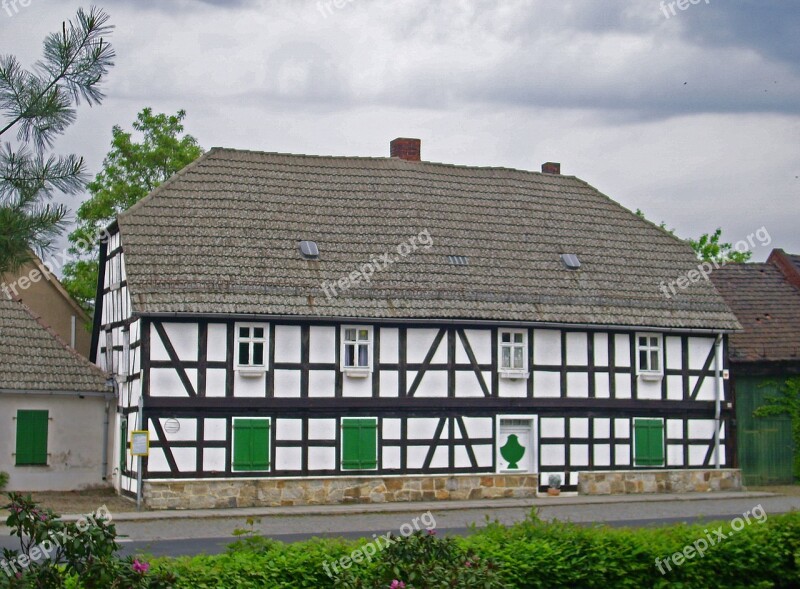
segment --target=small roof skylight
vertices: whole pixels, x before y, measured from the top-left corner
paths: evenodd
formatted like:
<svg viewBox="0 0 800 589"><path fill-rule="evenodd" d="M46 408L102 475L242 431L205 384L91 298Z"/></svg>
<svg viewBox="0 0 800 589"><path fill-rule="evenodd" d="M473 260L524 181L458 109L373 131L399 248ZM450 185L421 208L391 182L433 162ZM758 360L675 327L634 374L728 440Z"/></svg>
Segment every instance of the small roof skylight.
<svg viewBox="0 0 800 589"><path fill-rule="evenodd" d="M453 265L459 265L464 266L468 265L469 260L467 256L455 255L447 255L448 262Z"/></svg>
<svg viewBox="0 0 800 589"><path fill-rule="evenodd" d="M316 242L304 240L299 242L299 250L302 256L307 259L319 259L319 250Z"/></svg>
<svg viewBox="0 0 800 589"><path fill-rule="evenodd" d="M581 264L576 254L561 254L560 258L562 262L566 268L572 270L576 270L580 268Z"/></svg>

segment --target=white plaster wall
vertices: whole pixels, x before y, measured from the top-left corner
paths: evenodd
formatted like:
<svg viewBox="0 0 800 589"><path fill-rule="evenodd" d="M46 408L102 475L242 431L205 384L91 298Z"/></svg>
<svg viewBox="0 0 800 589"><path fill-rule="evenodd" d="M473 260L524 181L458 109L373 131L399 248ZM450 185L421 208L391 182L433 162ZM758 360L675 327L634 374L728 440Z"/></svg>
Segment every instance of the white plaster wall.
<svg viewBox="0 0 800 589"><path fill-rule="evenodd" d="M335 397L335 371L331 370L309 370L309 397Z"/></svg>
<svg viewBox="0 0 800 589"><path fill-rule="evenodd" d="M374 329L380 329L380 362L385 363L399 363L399 330L396 328L377 327Z"/></svg>
<svg viewBox="0 0 800 589"><path fill-rule="evenodd" d="M680 370L682 367L682 353L681 338L674 336L664 336L664 344L666 355L666 368L673 370Z"/></svg>
<svg viewBox="0 0 800 589"><path fill-rule="evenodd" d="M639 377L637 385L637 398L644 400L661 400L661 380L650 381Z"/></svg>
<svg viewBox="0 0 800 589"><path fill-rule="evenodd" d="M332 470L336 468L336 457L335 448L331 447L317 447L311 446L308 450L308 467L312 470Z"/></svg>
<svg viewBox="0 0 800 589"><path fill-rule="evenodd" d="M610 398L610 392L609 375L606 373L595 373L594 377L595 381L595 398Z"/></svg>
<svg viewBox="0 0 800 589"><path fill-rule="evenodd" d="M275 325L275 362L286 362L299 363L301 360L301 327L294 325Z"/></svg>
<svg viewBox="0 0 800 589"><path fill-rule="evenodd" d="M226 369L207 369L206 374L206 397L223 397L226 395L227 373Z"/></svg>
<svg viewBox="0 0 800 589"><path fill-rule="evenodd" d="M301 376L299 370L283 369L273 371L274 377L274 396L284 398L297 398L301 396L300 379ZM252 396L265 396L265 388L263 383L263 379L258 379L261 383L261 389L260 394ZM237 396L246 396L242 395L237 392ZM257 380L255 379L241 379L244 380Z"/></svg>
<svg viewBox="0 0 800 589"><path fill-rule="evenodd" d="M302 448L297 448L277 447L275 455L275 469L280 470L300 470L302 467Z"/></svg>
<svg viewBox="0 0 800 589"><path fill-rule="evenodd" d="M567 356L567 365L584 366L588 365L588 334L583 332L569 332L566 334Z"/></svg>
<svg viewBox="0 0 800 589"><path fill-rule="evenodd" d="M594 437L597 439L606 439L611 437L610 429L610 418L594 418Z"/></svg>
<svg viewBox="0 0 800 589"><path fill-rule="evenodd" d="M310 345L309 358L310 362L315 363L334 363L336 354L336 327L330 326L311 326L309 336L309 347Z"/></svg>
<svg viewBox="0 0 800 589"><path fill-rule="evenodd" d="M104 482L102 468L103 427L105 402L102 398L86 398L38 395L29 393L22 395L0 395L0 470L7 472L10 477L6 491L61 491L110 486L110 480ZM48 432L48 466L16 466L14 454L16 450L16 414L20 410L48 410L50 418ZM117 466L119 453L109 453L109 470ZM115 438L113 424L109 429L109 447ZM114 424L115 420L109 415L110 423Z"/></svg>
<svg viewBox="0 0 800 589"><path fill-rule="evenodd" d="M220 323L208 323L208 348L207 352L209 361L222 362L226 361L227 357L227 325Z"/></svg>
<svg viewBox="0 0 800 589"><path fill-rule="evenodd" d="M204 439L207 441L223 441L227 439L227 420L218 418L205 418L204 425Z"/></svg>
<svg viewBox="0 0 800 589"><path fill-rule="evenodd" d="M162 324L167 335L180 360L185 361L196 361L198 358L198 325L195 323L172 323L166 322ZM154 326L151 325L151 344L156 340L160 340Z"/></svg>
<svg viewBox="0 0 800 589"><path fill-rule="evenodd" d="M475 356L476 361L480 364L490 364L492 356L492 339L490 330L485 330L465 329L464 333ZM458 336L456 339L456 363L468 363L469 359L462 343Z"/></svg>
<svg viewBox="0 0 800 589"><path fill-rule="evenodd" d="M336 419L309 419L309 440L334 440L336 436Z"/></svg>
<svg viewBox="0 0 800 589"><path fill-rule="evenodd" d="M399 394L399 379L397 371L383 370L380 374L380 397L397 397Z"/></svg>
<svg viewBox="0 0 800 589"><path fill-rule="evenodd" d="M596 366L604 367L608 365L608 333L594 333L594 361Z"/></svg>
<svg viewBox="0 0 800 589"><path fill-rule="evenodd" d="M302 440L302 420L298 419L286 419L280 418L275 420L275 434L277 440L288 440L297 441Z"/></svg>
<svg viewBox="0 0 800 589"><path fill-rule="evenodd" d="M225 448L205 448L203 454L203 467L205 471L212 472L224 472L226 468L225 452Z"/></svg>
<svg viewBox="0 0 800 589"><path fill-rule="evenodd" d="M346 397L359 397L363 398L372 396L372 378L371 374L365 377L351 377L353 376L343 375L342 394ZM409 385L411 381L409 378Z"/></svg>
<svg viewBox="0 0 800 589"><path fill-rule="evenodd" d="M383 468L388 469L397 469L401 468L401 449L398 447L394 447L384 446L382 449L382 454Z"/></svg>
<svg viewBox="0 0 800 589"><path fill-rule="evenodd" d="M534 329L534 363L537 365L550 365L561 366L561 332L557 330Z"/></svg>
<svg viewBox="0 0 800 589"><path fill-rule="evenodd" d="M463 421L467 431L468 436L472 439L481 438L492 438L493 428L493 422L492 418L486 418L480 417L476 418L468 417L464 417Z"/></svg>
<svg viewBox="0 0 800 589"><path fill-rule="evenodd" d="M188 398L189 394L186 390L176 370L169 368L150 368L150 395L154 397L179 397ZM197 388L197 369L186 369L186 374L196 392Z"/></svg>
<svg viewBox="0 0 800 589"><path fill-rule="evenodd" d="M690 337L688 339L689 355L689 369L702 369L703 365L709 354L714 344L714 338ZM713 369L713 360L710 369Z"/></svg>
<svg viewBox="0 0 800 589"><path fill-rule="evenodd" d="M528 383L527 379L522 378L513 380L505 378L499 378L499 397L523 398L527 396L527 391ZM474 387L470 388L468 395L459 394L458 396L484 396L477 381L477 377L472 373L473 378L471 380L471 384L474 384ZM486 381L487 387L491 387L491 379ZM456 390L460 393L459 389Z"/></svg>
<svg viewBox="0 0 800 589"><path fill-rule="evenodd" d="M574 398L588 398L589 394L588 385L588 373L582 372L567 373L567 397Z"/></svg>
<svg viewBox="0 0 800 589"><path fill-rule="evenodd" d="M599 467L604 466L610 466L611 462L610 449L610 444L596 444L593 446L594 462L595 466Z"/></svg>
<svg viewBox="0 0 800 589"><path fill-rule="evenodd" d="M630 336L627 334L615 334L614 338L615 352L615 365L619 367L631 367L630 346Z"/></svg>
<svg viewBox="0 0 800 589"><path fill-rule="evenodd" d="M532 375L534 379L533 388L533 394L535 398L553 398L560 397L560 373L554 372L535 371Z"/></svg>
<svg viewBox="0 0 800 589"><path fill-rule="evenodd" d="M386 418L382 420L382 438L388 440L399 440L401 436L401 420L394 418Z"/></svg>
<svg viewBox="0 0 800 589"><path fill-rule="evenodd" d="M440 370L434 371L428 370L423 376L415 393L415 397L447 397L447 371ZM417 371L409 371L407 380L409 387L416 377ZM479 389L476 380L474 387Z"/></svg>
<svg viewBox="0 0 800 589"><path fill-rule="evenodd" d="M558 417L559 418L544 417L540 419L540 436L549 438L554 437L559 437L563 438L565 435L565 423L564 418Z"/></svg>
<svg viewBox="0 0 800 589"><path fill-rule="evenodd" d="M412 363L422 363L439 331L438 329L417 329L411 328L407 330L407 362ZM446 335L442 339L432 360L432 363L446 363L447 359L447 354Z"/></svg>

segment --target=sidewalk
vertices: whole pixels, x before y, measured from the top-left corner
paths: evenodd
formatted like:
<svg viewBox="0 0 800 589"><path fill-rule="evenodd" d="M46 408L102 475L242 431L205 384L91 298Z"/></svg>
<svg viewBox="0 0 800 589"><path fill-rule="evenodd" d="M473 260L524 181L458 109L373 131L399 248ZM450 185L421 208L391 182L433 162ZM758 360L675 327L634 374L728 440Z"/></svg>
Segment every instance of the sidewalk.
<svg viewBox="0 0 800 589"><path fill-rule="evenodd" d="M483 500L386 503L373 503L334 505L320 505L189 510L171 510L112 513L114 522L159 521L170 520L265 517L273 516L336 515L350 515L419 512L430 510L439 512L484 509L545 507L560 507L590 505L709 501L777 497L781 495L767 492L740 492L719 492L676 494L582 496L572 493L566 493L556 497L544 496L520 499L491 499ZM77 521L82 515L62 515L63 521Z"/></svg>

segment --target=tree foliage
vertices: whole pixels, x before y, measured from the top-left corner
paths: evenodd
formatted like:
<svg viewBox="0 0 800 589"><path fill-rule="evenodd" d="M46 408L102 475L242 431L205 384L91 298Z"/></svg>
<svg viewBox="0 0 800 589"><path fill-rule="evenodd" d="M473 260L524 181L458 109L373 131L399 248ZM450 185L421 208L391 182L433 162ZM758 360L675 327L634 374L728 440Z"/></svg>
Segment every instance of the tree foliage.
<svg viewBox="0 0 800 589"><path fill-rule="evenodd" d="M783 415L787 415L791 418L792 426L792 434L795 450L793 464L794 478L800 478L800 377L790 377L779 388L779 395L768 397L764 405L755 410L754 415L758 417L769 417Z"/></svg>
<svg viewBox="0 0 800 589"><path fill-rule="evenodd" d="M78 227L70 234L70 253L81 258L66 265L64 269L64 285L70 294L88 308L93 304L97 285L99 244L95 242L99 231L111 223L117 215L135 204L175 173L204 153L194 136L184 133L183 121L187 113L181 109L174 115L154 114L151 108L143 108L132 125L139 138L117 126L113 126L111 148L105 158L102 169L87 187L91 195L77 210Z"/></svg>
<svg viewBox="0 0 800 589"><path fill-rule="evenodd" d="M703 261L723 263L733 262L734 263L740 263L747 262L752 256L752 251L737 251L730 243L720 242L722 232L722 228L717 228L715 232L711 234L707 233L702 235L696 240L689 238L688 241L694 250L698 258Z"/></svg>
<svg viewBox="0 0 800 589"><path fill-rule="evenodd" d="M49 203L56 191L73 194L83 189L86 179L83 159L76 155L58 156L49 153L55 141L76 119L76 106L83 100L90 105L100 104L105 96L100 87L113 63L114 51L105 38L113 28L106 13L94 7L87 13L80 8L72 21L63 23L61 32L47 35L43 44L43 58L37 62L32 70L24 69L14 55L0 55L0 137L5 136L0 148L0 273L17 268L29 258L31 249L41 253L47 250L63 229L66 208ZM17 130L13 146L9 131Z"/></svg>

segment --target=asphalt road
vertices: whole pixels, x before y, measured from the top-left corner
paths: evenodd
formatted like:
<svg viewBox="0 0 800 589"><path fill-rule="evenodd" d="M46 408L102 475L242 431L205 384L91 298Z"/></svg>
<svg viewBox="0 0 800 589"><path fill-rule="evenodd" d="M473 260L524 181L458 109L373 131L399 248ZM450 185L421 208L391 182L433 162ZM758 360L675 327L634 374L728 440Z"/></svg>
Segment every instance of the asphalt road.
<svg viewBox="0 0 800 589"><path fill-rule="evenodd" d="M399 533L402 526L411 526L426 527L424 523L430 523L442 534L463 535L471 532L470 524L483 525L487 518L509 524L525 519L530 510L526 508L494 508L487 506L476 509L454 510L437 510L435 505L409 504L408 511L393 513L338 514L320 515L285 515L265 517L253 527L265 536L286 542L295 542L315 537L371 538L373 534ZM603 524L618 527L636 527L715 520L730 521L760 505L767 517L800 508L800 497L771 497L684 501L653 501L645 503L619 503L584 505L554 505L539 508L539 518L556 519L587 525ZM169 556L220 553L233 539L233 530L245 527L245 517L178 519L116 522L124 553ZM0 547L17 547L16 539L0 535Z"/></svg>

